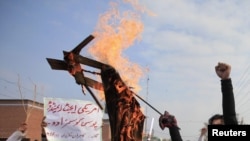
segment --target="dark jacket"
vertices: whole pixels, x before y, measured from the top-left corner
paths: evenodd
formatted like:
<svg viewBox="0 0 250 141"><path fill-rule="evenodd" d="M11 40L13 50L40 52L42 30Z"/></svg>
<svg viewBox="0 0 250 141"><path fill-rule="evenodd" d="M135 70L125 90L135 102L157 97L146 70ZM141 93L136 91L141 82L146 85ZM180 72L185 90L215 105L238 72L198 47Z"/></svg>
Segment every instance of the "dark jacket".
<svg viewBox="0 0 250 141"><path fill-rule="evenodd" d="M234 97L233 88L231 79L227 79L225 80L221 80L222 99L222 105L224 121L225 125L236 125L238 124L236 116L235 106L235 102Z"/></svg>
<svg viewBox="0 0 250 141"><path fill-rule="evenodd" d="M171 141L182 141L182 140L181 136L180 133L179 129L180 131L179 127L174 126L169 128L169 132L171 137Z"/></svg>

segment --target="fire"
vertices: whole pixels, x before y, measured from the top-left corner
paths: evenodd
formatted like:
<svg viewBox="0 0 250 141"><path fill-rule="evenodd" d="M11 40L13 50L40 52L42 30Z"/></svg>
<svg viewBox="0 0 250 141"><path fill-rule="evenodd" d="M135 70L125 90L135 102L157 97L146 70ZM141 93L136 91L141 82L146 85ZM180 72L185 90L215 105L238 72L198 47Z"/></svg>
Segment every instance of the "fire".
<svg viewBox="0 0 250 141"><path fill-rule="evenodd" d="M143 125L145 117L141 110L140 104L139 103L134 96L133 92L137 92L140 90L139 81L143 74L143 68L138 65L138 64L130 62L128 58L124 56L123 52L130 47L133 46L136 41L140 41L142 32L144 28L144 26L140 19L140 16L138 12L142 12L144 8L140 8L136 0L125 0L124 2L131 4L135 11L127 11L119 12L117 3L111 3L111 8L105 13L100 16L99 20L94 33L95 41L89 50L90 54L96 58L94 59L110 66L103 67L101 71L101 75L102 81L104 88L105 99L109 117L110 123L112 140L119 140L123 141L128 140L142 140ZM130 87L133 87L133 91L130 90Z"/></svg>
<svg viewBox="0 0 250 141"><path fill-rule="evenodd" d="M99 61L104 63L109 64L115 68L120 74L125 83L129 86L132 86L134 91L137 92L142 88L138 85L139 81L143 74L143 69L137 64L130 62L128 58L124 56L123 51L127 49L133 45L137 41L141 40L141 34L144 28L143 24L140 20L139 14L133 11L125 11L121 13L118 9L118 5L115 3L111 3L111 8L105 13L101 15L95 31L93 35L95 36L95 43L89 49L90 54L95 57L95 59Z"/></svg>

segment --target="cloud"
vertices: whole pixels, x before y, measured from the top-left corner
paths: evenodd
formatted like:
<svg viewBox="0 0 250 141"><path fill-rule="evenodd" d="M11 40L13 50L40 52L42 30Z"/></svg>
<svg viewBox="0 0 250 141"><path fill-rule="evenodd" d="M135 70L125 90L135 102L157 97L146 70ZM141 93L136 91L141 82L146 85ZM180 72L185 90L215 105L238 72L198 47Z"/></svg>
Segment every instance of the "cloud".
<svg viewBox="0 0 250 141"><path fill-rule="evenodd" d="M148 9L155 13L156 17L144 17L145 29L142 40L148 45L141 54L150 65L150 93L149 93L152 103L160 107L160 111L169 110L176 115L182 126L182 133L185 139L193 140L198 138L199 130L203 124L212 114L222 112L221 100L220 79L215 75L214 66L220 61L228 63L232 65L232 78L236 88L238 83L243 80L241 77L247 69L250 51L249 47L249 42L248 38L250 33L249 20L247 17L248 9L246 5L250 5L248 1L241 2L237 1L183 1L179 0L175 1L169 0L164 1L162 0L152 2L146 0L142 2L146 4ZM243 100L239 100L236 96L236 104L245 103ZM244 110L239 109L237 112L242 115ZM180 122L186 119L197 123L191 122ZM242 89L249 89L247 83ZM234 95L243 95L241 92ZM155 126L156 130L158 128L156 124ZM192 131L189 130L192 125Z"/></svg>

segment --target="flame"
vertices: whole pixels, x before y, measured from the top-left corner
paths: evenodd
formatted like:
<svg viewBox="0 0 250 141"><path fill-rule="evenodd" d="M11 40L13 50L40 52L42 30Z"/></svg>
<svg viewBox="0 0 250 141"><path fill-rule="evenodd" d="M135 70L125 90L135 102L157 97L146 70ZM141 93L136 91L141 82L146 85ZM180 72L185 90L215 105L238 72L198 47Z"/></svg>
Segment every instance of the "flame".
<svg viewBox="0 0 250 141"><path fill-rule="evenodd" d="M138 65L138 64L130 62L128 58L124 56L123 52L130 47L133 46L136 41L140 41L142 32L144 28L144 26L140 19L139 12L130 10L121 12L118 9L118 3L111 3L111 8L106 12L100 16L99 20L94 33L93 34L95 37L95 41L89 51L90 54L95 57L95 59L99 61L110 65L114 67L120 74L125 83L129 86L133 87L135 92L137 92L142 88L138 85L139 81L143 74L143 68ZM126 0L125 2L130 3L137 6L133 7L138 7L138 3L131 1Z"/></svg>
<svg viewBox="0 0 250 141"><path fill-rule="evenodd" d="M108 109L108 114L114 118L110 118L111 129L111 133L112 139L117 140L137 140L142 138L143 125L145 117L141 110L140 104L137 101L133 94L135 92L140 91L139 80L143 75L143 68L139 65L135 63L130 62L128 58L123 54L125 50L134 45L135 41L140 41L144 26L140 19L140 13L144 11L144 8L140 8L137 0L125 0L123 1L132 5L133 10L121 11L118 10L118 3L111 3L111 8L100 16L98 23L95 30L93 34L95 37L95 41L89 49L88 51L96 60L112 66L118 73L111 74L108 71L102 70L102 76L107 75L104 73L109 73L110 76L102 77L106 83L112 81L105 87L106 100L107 101L106 105ZM134 87L133 92L130 89L130 87ZM114 93L115 92L119 93L119 97ZM105 80L106 79L110 81Z"/></svg>

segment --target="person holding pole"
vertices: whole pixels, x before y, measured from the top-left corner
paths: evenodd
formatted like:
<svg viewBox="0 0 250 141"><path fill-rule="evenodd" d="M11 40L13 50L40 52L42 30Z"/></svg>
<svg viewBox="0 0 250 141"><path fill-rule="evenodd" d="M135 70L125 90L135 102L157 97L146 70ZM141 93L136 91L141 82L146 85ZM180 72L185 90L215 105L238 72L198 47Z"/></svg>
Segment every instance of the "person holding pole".
<svg viewBox="0 0 250 141"><path fill-rule="evenodd" d="M176 116L170 115L166 110L163 115L160 116L159 121L159 125L162 130L164 130L165 127L169 128L169 132L171 137L171 141L182 141L182 139L181 135L179 131L180 129L177 124L177 121L175 117Z"/></svg>

